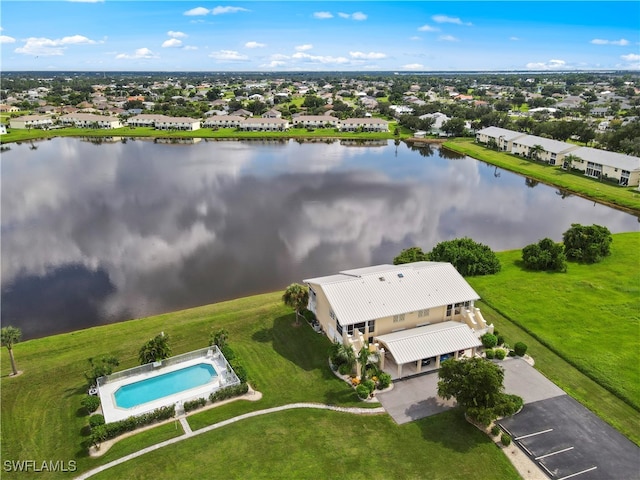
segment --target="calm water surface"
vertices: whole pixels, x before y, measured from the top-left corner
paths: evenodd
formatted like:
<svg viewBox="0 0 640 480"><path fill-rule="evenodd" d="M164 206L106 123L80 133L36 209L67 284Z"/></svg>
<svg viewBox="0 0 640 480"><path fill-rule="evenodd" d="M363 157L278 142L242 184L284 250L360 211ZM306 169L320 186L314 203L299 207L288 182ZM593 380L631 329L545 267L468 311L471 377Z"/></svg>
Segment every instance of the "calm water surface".
<svg viewBox="0 0 640 480"><path fill-rule="evenodd" d="M334 143L202 141L193 145L166 145L138 139L99 145L77 139L62 138L15 146L1 155L2 236L2 324L20 326L26 339L274 290L305 278L378 263L389 263L402 248L417 245L427 251L440 241L467 235L498 250L518 248L547 236L559 242L571 223L606 225L612 232L638 231L638 218L574 196L565 196L545 184L527 185L524 178L468 158L444 158L438 149L413 150L406 145L350 146Z"/></svg>

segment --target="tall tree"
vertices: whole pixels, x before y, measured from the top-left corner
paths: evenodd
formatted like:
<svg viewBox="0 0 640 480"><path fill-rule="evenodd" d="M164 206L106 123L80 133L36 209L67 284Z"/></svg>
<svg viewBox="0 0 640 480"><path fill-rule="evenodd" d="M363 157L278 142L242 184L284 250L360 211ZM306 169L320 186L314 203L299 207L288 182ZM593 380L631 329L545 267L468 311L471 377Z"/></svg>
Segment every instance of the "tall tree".
<svg viewBox="0 0 640 480"><path fill-rule="evenodd" d="M167 358L171 355L171 349L169 343L169 336L162 333L151 339L142 346L139 352L139 360L141 365L158 361Z"/></svg>
<svg viewBox="0 0 640 480"><path fill-rule="evenodd" d="M305 286L295 283L288 286L282 297L283 302L288 306L294 309L296 314L296 325L299 325L299 317L301 316L301 312L307 307L309 296L308 290Z"/></svg>
<svg viewBox="0 0 640 480"><path fill-rule="evenodd" d="M13 345L21 340L22 333L19 328L11 326L6 327L2 327L0 331L1 345L7 347L9 353L10 359L13 375L17 375L18 373L14 357L13 349Z"/></svg>
<svg viewBox="0 0 640 480"><path fill-rule="evenodd" d="M89 370L85 372L85 377L87 380L89 386L95 386L97 379L103 376L110 375L115 367L119 365L119 361L115 356L109 355L103 355L96 358L89 358L88 361L90 365Z"/></svg>

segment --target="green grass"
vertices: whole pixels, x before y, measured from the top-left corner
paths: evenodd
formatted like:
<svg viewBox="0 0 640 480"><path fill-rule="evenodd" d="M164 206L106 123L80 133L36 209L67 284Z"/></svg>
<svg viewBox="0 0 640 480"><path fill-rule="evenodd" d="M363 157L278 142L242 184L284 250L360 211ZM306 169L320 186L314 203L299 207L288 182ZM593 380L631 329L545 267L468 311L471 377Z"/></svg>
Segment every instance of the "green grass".
<svg viewBox="0 0 640 480"><path fill-rule="evenodd" d="M580 174L562 170L561 168L531 161L518 156L489 149L477 144L471 139L458 138L444 142L444 146L458 152L500 167L535 179L556 187L568 190L578 195L609 205L615 206L635 214L640 214L640 194L636 187L621 187L605 182L600 182Z"/></svg>
<svg viewBox="0 0 640 480"><path fill-rule="evenodd" d="M164 478L191 480L197 472L211 478L265 478L310 479L323 478L376 479L400 478L405 479L447 479L454 478L485 479L489 478L512 479L519 478L509 461L488 437L466 422L457 410L430 418L398 426L386 415L364 417L334 412L311 410L291 410L242 421L143 456L97 475L96 479L155 479L160 471Z"/></svg>
<svg viewBox="0 0 640 480"><path fill-rule="evenodd" d="M640 328L640 266L637 255L640 250L640 233L628 233L613 235L612 254L599 263L591 265L569 262L567 273L529 272L521 267L521 250L498 253L503 270L495 275L468 279L483 301L493 307L598 384L613 393L636 410L636 418L640 407L640 373L637 353ZM585 391L576 398L594 404L590 391ZM625 422L625 417L610 421L618 426Z"/></svg>

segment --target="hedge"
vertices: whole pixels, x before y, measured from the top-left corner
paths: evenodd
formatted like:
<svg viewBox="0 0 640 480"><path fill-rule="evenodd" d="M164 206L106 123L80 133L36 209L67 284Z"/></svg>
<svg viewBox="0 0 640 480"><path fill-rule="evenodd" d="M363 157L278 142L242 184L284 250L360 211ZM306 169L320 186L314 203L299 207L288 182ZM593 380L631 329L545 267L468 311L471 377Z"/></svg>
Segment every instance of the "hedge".
<svg viewBox="0 0 640 480"><path fill-rule="evenodd" d="M97 426L92 430L90 440L92 445L98 445L102 442L109 439L114 438L126 432L134 430L142 426L171 418L175 416L175 405L163 407L154 410L154 411L137 416L132 416L120 421L103 424Z"/></svg>
<svg viewBox="0 0 640 480"><path fill-rule="evenodd" d="M224 388L216 391L209 396L209 400L213 403L237 396L240 396L248 392L248 384L242 382L241 384Z"/></svg>

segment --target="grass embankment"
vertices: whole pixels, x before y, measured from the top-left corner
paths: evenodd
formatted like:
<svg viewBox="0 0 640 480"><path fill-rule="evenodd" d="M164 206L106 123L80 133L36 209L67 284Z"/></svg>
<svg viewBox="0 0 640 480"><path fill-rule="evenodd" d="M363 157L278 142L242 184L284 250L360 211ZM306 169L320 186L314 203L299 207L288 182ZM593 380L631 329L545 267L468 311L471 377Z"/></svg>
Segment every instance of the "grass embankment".
<svg viewBox="0 0 640 480"><path fill-rule="evenodd" d="M304 128L291 128L283 132L250 132L240 131L234 128L222 128L215 130L204 128L193 131L172 131L156 130L150 127L124 127L110 130L87 128L65 128L49 130L33 129L29 130L13 129L8 133L0 137L0 142L4 144L60 137L85 137L100 138L111 137L134 138L178 138L229 139L268 139L279 138L284 139L307 138L324 138L370 140L395 139L394 132L397 125L395 122L389 122L389 132L340 132L333 128L318 128L311 130ZM411 135L407 129L399 129L399 138L405 138Z"/></svg>
<svg viewBox="0 0 640 480"><path fill-rule="evenodd" d="M638 444L640 444L640 367L637 354L640 336L640 266L637 255L640 248L640 233L626 233L613 235L612 254L600 263L589 265L570 262L567 273L532 272L524 270L521 265L521 250L498 253L503 269L496 275L468 279L485 303L494 308L483 308L488 320L495 320L498 330L505 334L510 342L523 341L527 344L539 370L573 396Z"/></svg>
<svg viewBox="0 0 640 480"><path fill-rule="evenodd" d="M598 202L625 210L635 214L640 214L640 194L636 187L622 187L586 177L582 174L566 171L557 166L552 166L528 160L522 157L507 153L493 150L474 143L472 139L455 138L444 143L444 147L477 159L563 189Z"/></svg>
<svg viewBox="0 0 640 480"><path fill-rule="evenodd" d="M145 341L163 331L170 335L174 355L206 346L211 327L229 330L231 344L249 372L250 382L264 394L258 402L234 402L190 417L193 429L249 411L295 402L314 402L352 406L364 406L356 397L354 390L333 375L327 364L328 339L305 325L293 326L294 316L281 302L281 291L153 317L83 330L19 343L14 348L18 368L25 373L9 379L10 366L6 349L2 349L1 382L2 436L1 451L3 460L77 460L79 473L181 433L172 423L122 440L101 458L89 458L83 443L87 438L87 418L79 405L85 390L83 376L88 358L110 353L121 359L119 370L137 365L137 352ZM493 470L501 478L518 478L509 462L487 437L478 434L454 414L426 419L410 427L397 427L387 416L362 418L351 415L302 411L247 421L196 437L156 454L130 462L116 470L111 478L136 478L164 469L191 479L205 471L216 471L224 477L279 476L279 469L291 456L291 477L322 477L335 469L352 478L364 477L370 469L350 471L351 467L375 456L381 476L387 476L390 456L408 450L404 478L449 478L451 465L465 464L472 478L488 478ZM3 478L28 478L29 474L3 472ZM60 478L60 473L39 473L39 478ZM366 428L374 437L365 441L361 432ZM153 459L153 468L149 469L148 458ZM380 446L372 456L373 444ZM265 433L272 435L265 444Z"/></svg>

